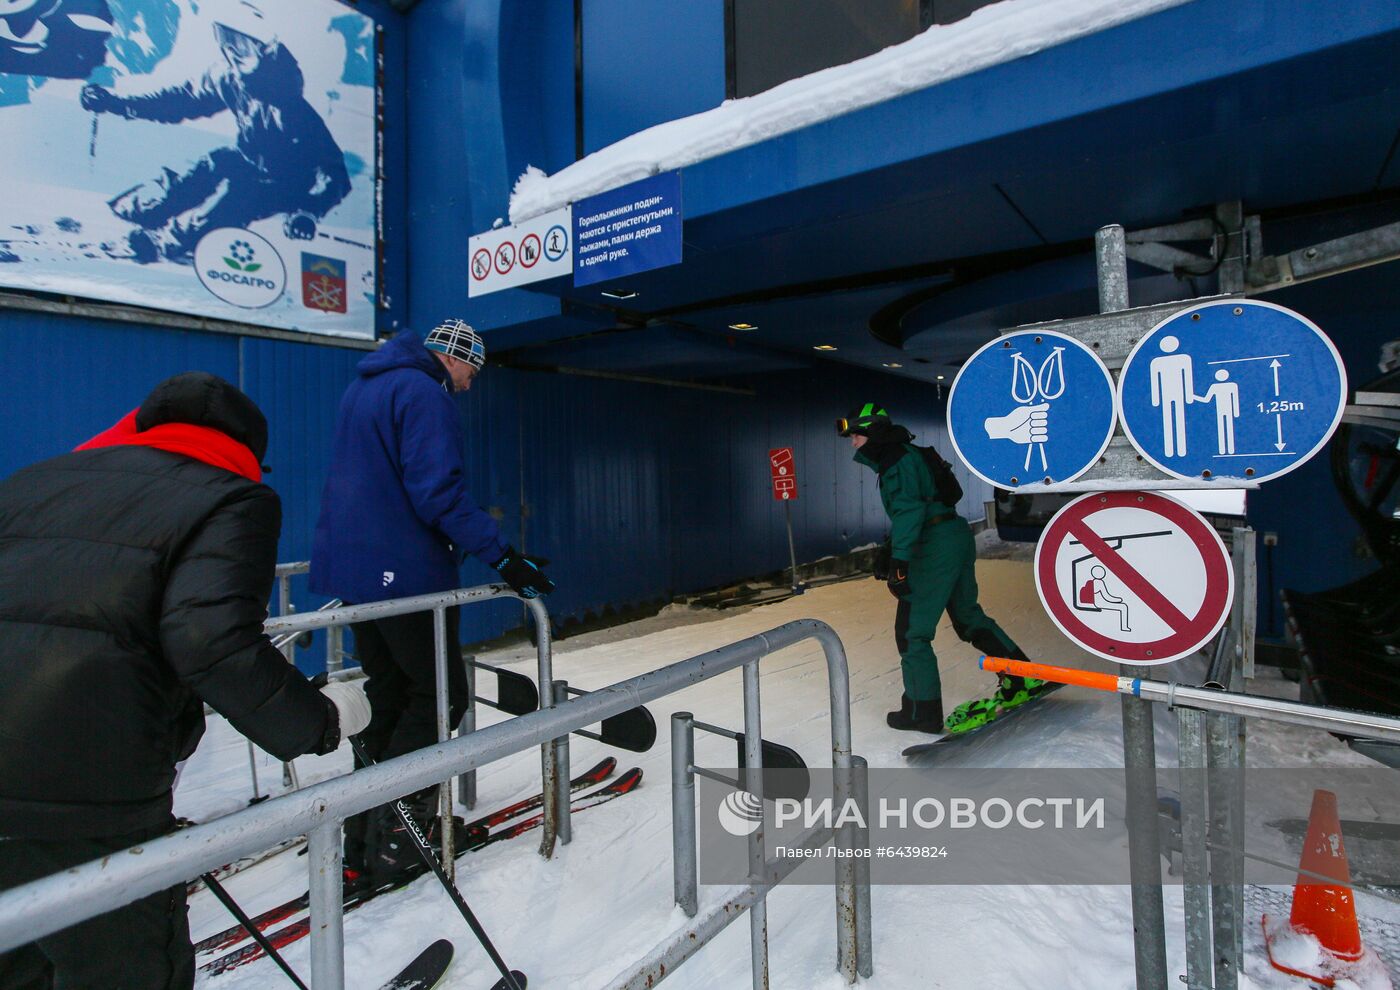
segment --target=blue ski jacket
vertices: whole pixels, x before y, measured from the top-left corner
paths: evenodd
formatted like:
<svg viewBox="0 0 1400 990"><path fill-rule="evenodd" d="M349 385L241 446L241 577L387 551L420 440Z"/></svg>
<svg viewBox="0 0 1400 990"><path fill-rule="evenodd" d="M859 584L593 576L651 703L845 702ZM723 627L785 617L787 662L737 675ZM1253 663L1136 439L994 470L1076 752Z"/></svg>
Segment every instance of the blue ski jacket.
<svg viewBox="0 0 1400 990"><path fill-rule="evenodd" d="M416 336L404 332L357 364L358 378L349 386L341 402L329 469L313 544L310 581L312 591L356 604L442 591L460 586L458 564L468 553L492 565L508 551L495 521L467 492L463 462L463 432L445 368Z"/></svg>

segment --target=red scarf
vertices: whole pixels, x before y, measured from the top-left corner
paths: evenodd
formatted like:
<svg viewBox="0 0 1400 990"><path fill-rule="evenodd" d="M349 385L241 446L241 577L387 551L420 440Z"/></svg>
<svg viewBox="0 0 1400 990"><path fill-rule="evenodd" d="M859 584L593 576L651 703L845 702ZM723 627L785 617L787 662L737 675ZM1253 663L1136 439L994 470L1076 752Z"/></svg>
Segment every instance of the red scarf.
<svg viewBox="0 0 1400 990"><path fill-rule="evenodd" d="M240 475L254 482L261 482L262 471L257 459L249 448L217 429L186 423L165 423L140 432L136 426L137 410L133 410L112 427L98 434L75 449L81 450L124 445L152 447L185 456Z"/></svg>

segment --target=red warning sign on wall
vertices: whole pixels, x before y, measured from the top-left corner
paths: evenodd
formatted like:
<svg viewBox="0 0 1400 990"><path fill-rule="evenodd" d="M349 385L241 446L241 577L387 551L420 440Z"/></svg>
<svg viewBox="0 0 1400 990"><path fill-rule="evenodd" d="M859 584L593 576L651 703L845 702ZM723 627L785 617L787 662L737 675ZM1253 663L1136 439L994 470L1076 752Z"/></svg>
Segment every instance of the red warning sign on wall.
<svg viewBox="0 0 1400 990"><path fill-rule="evenodd" d="M789 501L798 498L798 491L792 447L770 449L769 457L772 480L772 487L774 498L781 501Z"/></svg>

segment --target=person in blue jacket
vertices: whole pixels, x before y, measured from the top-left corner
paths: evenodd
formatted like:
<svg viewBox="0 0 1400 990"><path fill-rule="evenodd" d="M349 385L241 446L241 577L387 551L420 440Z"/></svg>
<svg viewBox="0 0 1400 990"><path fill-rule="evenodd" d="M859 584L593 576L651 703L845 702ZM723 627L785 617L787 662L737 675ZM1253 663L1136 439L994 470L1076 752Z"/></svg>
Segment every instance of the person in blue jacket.
<svg viewBox="0 0 1400 990"><path fill-rule="evenodd" d="M342 399L312 552L310 581L314 592L357 604L445 591L461 586L457 566L467 554L491 565L520 596L531 598L551 592L555 586L535 562L504 542L497 523L467 491L463 459L463 431L452 392L468 390L485 363L485 344L467 323L450 319L421 339L403 332L357 364L358 375ZM360 737L366 751L377 763L436 742L435 654L431 611L352 624L357 655L366 674L373 719ZM384 808L346 822L345 867L377 881L403 871L417 858L391 809ZM457 608L447 609L449 693L452 724L461 719L468 697L457 632ZM419 822L433 818L434 788L412 798Z"/></svg>

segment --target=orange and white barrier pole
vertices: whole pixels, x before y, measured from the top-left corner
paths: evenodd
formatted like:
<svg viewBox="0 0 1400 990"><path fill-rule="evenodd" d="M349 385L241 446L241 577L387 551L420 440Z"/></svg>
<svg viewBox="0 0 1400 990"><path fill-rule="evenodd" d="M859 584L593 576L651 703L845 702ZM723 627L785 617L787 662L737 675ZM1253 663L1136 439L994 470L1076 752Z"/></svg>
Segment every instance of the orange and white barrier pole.
<svg viewBox="0 0 1400 990"><path fill-rule="evenodd" d="M1094 689L1110 693L1126 694L1175 707L1187 707L1207 711L1215 711L1305 726L1346 735L1400 742L1400 719L1344 709L1310 705L1273 698L1152 680L987 656L982 656L980 666L984 670Z"/></svg>

